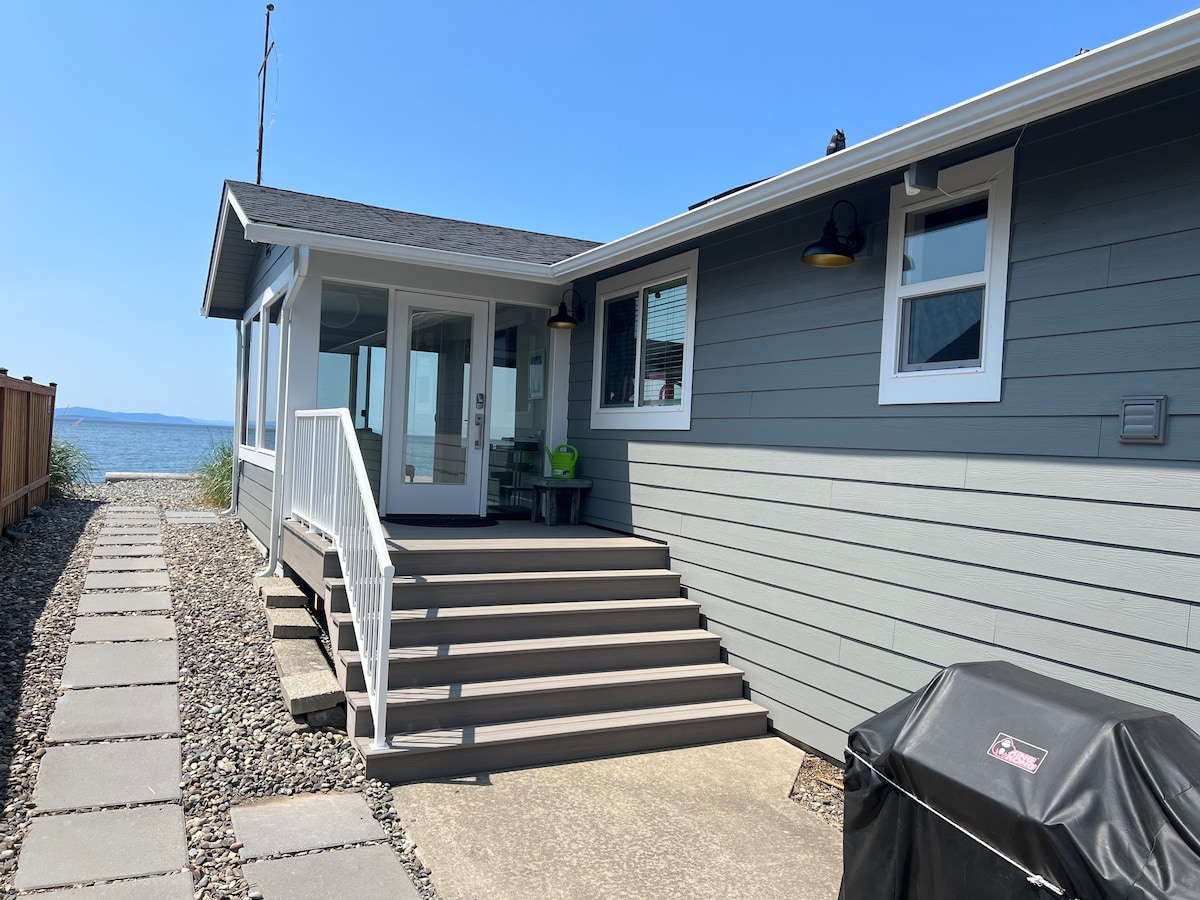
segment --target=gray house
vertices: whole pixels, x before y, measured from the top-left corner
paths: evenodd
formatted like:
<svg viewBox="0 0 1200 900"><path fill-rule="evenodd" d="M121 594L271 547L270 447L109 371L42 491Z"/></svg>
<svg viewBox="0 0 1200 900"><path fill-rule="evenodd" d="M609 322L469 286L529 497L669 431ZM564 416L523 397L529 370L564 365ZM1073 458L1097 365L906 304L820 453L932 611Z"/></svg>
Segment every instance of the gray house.
<svg viewBox="0 0 1200 900"><path fill-rule="evenodd" d="M599 633L625 635L587 672L730 666L741 680L718 699L643 691L558 715L575 720L569 750L463 758L466 769L747 734L765 727L838 758L848 729L960 660L999 659L1174 713L1200 730L1200 11L1065 62L906 126L708 202L607 245L427 217L231 182L223 195L203 313L240 322L238 513L271 554L328 600L332 630L345 627L347 540L319 522L318 498L355 490L390 548L396 597L458 578L439 599L392 602L392 669L402 668L401 610L440 610L489 603L686 601L690 623L602 626ZM485 679L528 688L518 724L554 717L557 669L399 676L372 667L366 651L339 664L365 755L413 749L420 723L397 712L401 684L440 701ZM466 549L465 533L379 524L386 515L528 513L545 443L577 446L580 476L591 480L581 520L606 531L470 530L485 558ZM611 745L580 737L600 716L719 703L725 731L697 728ZM358 455L359 488L324 481L315 411L339 408ZM719 658L620 657L670 627L720 639ZM457 718L442 705L427 717L442 747L487 743L485 713ZM492 619L462 641L520 641ZM608 568L614 597L567 575L599 576ZM364 612L343 645L370 640L370 615ZM578 323L572 330L545 327L556 307ZM630 623L641 613L622 606L611 621ZM537 639L566 640L548 624ZM661 579L637 588L636 572Z"/></svg>

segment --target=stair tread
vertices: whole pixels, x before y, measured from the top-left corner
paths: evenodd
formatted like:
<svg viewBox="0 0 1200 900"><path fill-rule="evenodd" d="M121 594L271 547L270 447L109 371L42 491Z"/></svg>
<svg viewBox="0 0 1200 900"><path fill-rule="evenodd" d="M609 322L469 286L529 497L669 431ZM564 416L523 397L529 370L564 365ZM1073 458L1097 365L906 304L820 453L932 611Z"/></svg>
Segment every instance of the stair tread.
<svg viewBox="0 0 1200 900"><path fill-rule="evenodd" d="M717 720L736 716L767 715L765 709L746 699L734 699L568 716L497 724L477 725L388 736L388 748L372 749L370 738L354 738L359 749L366 759L385 755L426 753L471 746L521 742L591 732L632 728L696 720Z"/></svg>
<svg viewBox="0 0 1200 900"><path fill-rule="evenodd" d="M555 570L547 571L484 573L456 574L395 575L394 584L398 586L448 584L492 584L519 583L529 581L568 581L584 579L593 580L608 578L650 577L678 576L673 570L662 568L644 569ZM326 585L344 585L344 579L326 579Z"/></svg>
<svg viewBox="0 0 1200 900"><path fill-rule="evenodd" d="M410 660L456 658L477 654L504 654L605 646L640 644L720 641L718 636L703 629L678 629L678 630L570 636L496 641L449 643L420 646L408 646L389 649L389 660L395 662ZM356 664L362 660L359 651L337 651L346 664Z"/></svg>
<svg viewBox="0 0 1200 900"><path fill-rule="evenodd" d="M505 552L531 550L579 550L598 549L627 550L632 549L663 550L662 544L634 537L597 536L566 538L557 537L539 538L534 537L469 539L406 539L390 537L386 541L390 550L395 554L402 555L407 552L445 551L450 552Z"/></svg>
<svg viewBox="0 0 1200 900"><path fill-rule="evenodd" d="M404 705L458 699L464 700L526 692L536 692L656 681L736 675L745 675L742 671L723 663L699 664L578 673L488 681L467 682L393 689L387 692L388 705ZM366 708L369 704L367 692L347 692L347 702Z"/></svg>
<svg viewBox="0 0 1200 900"><path fill-rule="evenodd" d="M670 608L699 609L700 603L683 598L661 598L655 599L588 601L568 601L537 603L522 603L456 607L452 606L405 609L393 609L391 617L393 621L424 621L454 619L487 618L528 615L563 614L610 611L615 612ZM333 622L341 624L352 622L352 614L347 612L331 612L330 617Z"/></svg>

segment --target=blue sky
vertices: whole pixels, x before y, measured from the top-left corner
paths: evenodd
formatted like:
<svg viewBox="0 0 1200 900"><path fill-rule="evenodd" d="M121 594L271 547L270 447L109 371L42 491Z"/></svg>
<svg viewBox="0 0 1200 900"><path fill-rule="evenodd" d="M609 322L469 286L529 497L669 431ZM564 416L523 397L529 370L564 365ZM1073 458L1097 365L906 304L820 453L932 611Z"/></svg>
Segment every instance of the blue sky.
<svg viewBox="0 0 1200 900"><path fill-rule="evenodd" d="M451 2L276 0L271 29L278 48L269 70L264 184L431 214L607 241L655 223L718 191L793 168L821 155L835 126L855 143L1072 56L1187 12L1195 2L938 2L827 4L768 2ZM203 3L6 0L0 11L0 366L58 384L61 404L232 419L234 325L201 320L199 314L223 178L254 181L258 86L265 2L209 0Z"/></svg>

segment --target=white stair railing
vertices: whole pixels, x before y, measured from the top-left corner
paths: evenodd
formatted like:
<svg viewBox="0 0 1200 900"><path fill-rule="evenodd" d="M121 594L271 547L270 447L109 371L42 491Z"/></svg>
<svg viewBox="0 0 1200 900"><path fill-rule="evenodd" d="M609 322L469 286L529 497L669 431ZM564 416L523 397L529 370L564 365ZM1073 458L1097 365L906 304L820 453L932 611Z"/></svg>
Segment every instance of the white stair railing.
<svg viewBox="0 0 1200 900"><path fill-rule="evenodd" d="M344 409L297 410L291 516L329 539L337 551L361 658L375 728L372 747L386 747L386 706L394 571L349 411Z"/></svg>

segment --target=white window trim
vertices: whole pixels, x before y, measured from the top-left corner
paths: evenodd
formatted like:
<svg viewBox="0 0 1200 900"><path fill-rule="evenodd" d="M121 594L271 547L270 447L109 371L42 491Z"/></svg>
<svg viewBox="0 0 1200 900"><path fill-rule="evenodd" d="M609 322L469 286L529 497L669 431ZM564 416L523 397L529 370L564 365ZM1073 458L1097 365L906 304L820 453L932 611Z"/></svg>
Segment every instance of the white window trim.
<svg viewBox="0 0 1200 900"><path fill-rule="evenodd" d="M939 172L939 190L910 198L903 183L893 186L891 193L879 387L879 404L999 402L1001 391L1011 216L1014 149L1009 148ZM946 205L948 199L963 200L988 195L987 240L983 275L959 276L923 283L915 294L911 286L902 286L902 273L906 214L922 208ZM980 365L976 367L901 371L902 298L939 293L982 282L984 289Z"/></svg>
<svg viewBox="0 0 1200 900"><path fill-rule="evenodd" d="M693 250L647 266L600 281L597 285L593 356L591 428L599 430L631 429L640 430L689 430L691 425L692 381L697 290L698 250ZM678 278L687 278L687 297L683 365L682 396L680 405L673 407L605 408L601 407L604 326L606 301L636 293L649 286Z"/></svg>

